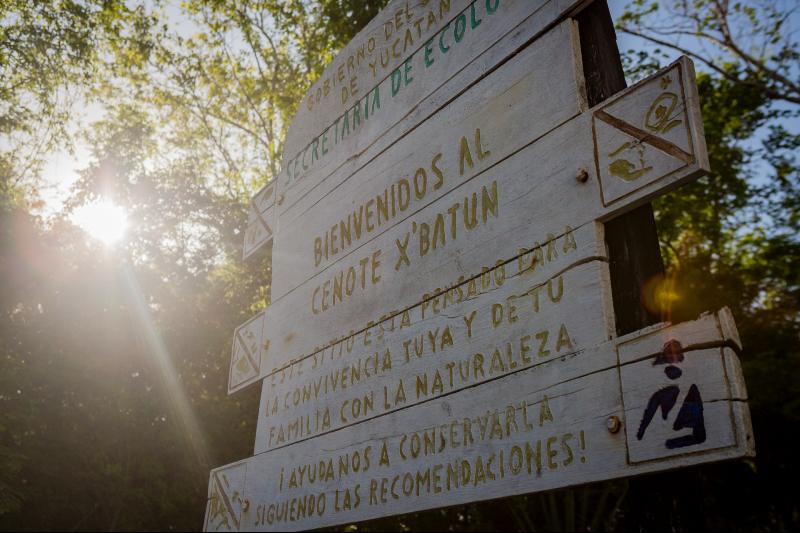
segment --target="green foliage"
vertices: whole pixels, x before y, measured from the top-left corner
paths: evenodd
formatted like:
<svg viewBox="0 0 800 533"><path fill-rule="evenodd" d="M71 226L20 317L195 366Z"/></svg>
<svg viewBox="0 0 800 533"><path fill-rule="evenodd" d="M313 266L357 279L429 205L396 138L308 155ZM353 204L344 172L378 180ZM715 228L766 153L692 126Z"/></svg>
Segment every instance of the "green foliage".
<svg viewBox="0 0 800 533"><path fill-rule="evenodd" d="M46 0L31 2L24 0L10 0L0 3L0 136L4 141L0 147L0 182L34 191L45 153L70 147L70 118L75 104L81 97L81 91L91 79L103 44L118 38L123 18L130 13L124 2L115 0L64 1Z"/></svg>
<svg viewBox="0 0 800 533"><path fill-rule="evenodd" d="M624 13L617 22L617 29L643 39L657 46L669 48L690 56L708 70L732 82L748 86L772 100L800 105L800 52L796 35L791 29L796 10L796 3L791 0L753 0L746 2L723 0L676 0L672 2L657 2L650 0L634 0L629 2Z"/></svg>
<svg viewBox="0 0 800 533"><path fill-rule="evenodd" d="M376 16L383 7L387 4L388 0L379 0L368 2L361 0L322 0L320 3L324 32L330 39L330 44L333 49L340 49L355 37L358 31Z"/></svg>
<svg viewBox="0 0 800 533"><path fill-rule="evenodd" d="M23 498L16 487L19 474L25 463L26 457L14 451L12 447L0 444L0 465L2 465L2 471L0 471L0 517L6 514L17 512L20 510ZM5 442L8 438L9 429L4 425L0 425L0 436ZM15 423L17 417L11 415L6 418L6 423Z"/></svg>
<svg viewBox="0 0 800 533"><path fill-rule="evenodd" d="M711 173L654 202L662 252L667 268L667 284L674 297L666 312L673 321L692 319L705 310L728 306L733 310L744 348L741 358L750 399L758 455L751 467L721 465L696 469L685 477L685 483L702 487L705 499L703 525L717 529L791 529L798 526L799 504L773 488L788 485L800 469L790 445L798 435L797 407L800 402L800 280L797 267L800 251L798 231L800 173L797 157L800 140L786 120L800 116L796 88L798 45L784 29L793 9L785 3L678 2L671 5L635 1L618 23L621 30L645 38L660 48L652 53L641 51L628 54L628 72L634 76L656 67L664 58L663 49L689 52L702 69L697 76ZM717 50L707 55L683 48L691 35ZM664 494L655 482L642 481L642 488L655 494ZM672 520L665 516L649 523L654 526ZM688 499L675 497L675 504L693 505Z"/></svg>
<svg viewBox="0 0 800 533"><path fill-rule="evenodd" d="M251 454L259 387L228 397L226 383L232 330L269 302L269 251L256 261L241 262L241 245L250 194L277 174L285 132L304 92L334 56L386 2L278 0L188 0L180 4L113 2L4 2L0 8L0 134L11 140L0 155L0 372L0 529L200 529L210 468ZM794 451L800 419L800 276L798 138L784 120L798 114L792 103L792 62L799 56L775 8L704 1L663 4L635 1L620 22L627 31L639 31L666 7L689 19L690 29L713 37L735 22L766 50L758 56L729 52L722 62L710 59L698 78L712 174L659 200L655 205L668 280L677 296L668 312L677 321L726 304L734 310L744 344L743 360L759 455L756 460L419 513L349 526L347 530L626 529L709 527L715 529L796 529L800 510L793 492L780 490L800 474ZM46 223L36 216L35 178L44 153L68 144L75 101L102 102L104 117L82 132L91 152L63 213ZM129 211L131 230L116 250L101 250L68 222L68 212L97 197L109 198ZM640 78L658 67L670 42L627 56L626 73Z"/></svg>
<svg viewBox="0 0 800 533"><path fill-rule="evenodd" d="M657 201L656 206L659 223L659 233L663 246L663 254L667 263L671 265L688 256L719 254L725 251L725 246L737 231L755 222L751 204L757 191L752 182L752 172L749 165L754 154L742 143L752 137L766 119L765 107L768 101L762 94L739 84L700 73L698 77L698 89L700 93L706 141L709 148L709 159L712 173ZM733 254L737 250L726 250Z"/></svg>
<svg viewBox="0 0 800 533"><path fill-rule="evenodd" d="M334 53L333 46L348 39L329 33L332 17L341 23L342 13L323 16L321 7L304 2L199 2L185 2L180 12L190 30L180 33L161 23L176 13L149 6L127 8L107 2L108 24L101 29L90 14L93 4L81 4L86 20L71 19L72 4L42 5L48 19L86 31L79 53L65 64L80 77L29 68L51 85L41 91L42 98L55 98L64 87L77 85L84 98L102 103L106 115L83 134L91 153L63 213L46 225L28 212L36 193L11 177L18 161L9 156L0 161L10 178L0 181L0 272L5 280L0 291L0 527L4 529L198 529L201 525L210 468L247 456L252 450L259 388L227 397L226 384L232 330L269 302L269 256L242 263L241 244L251 193L277 173L283 135L302 93ZM131 226L123 246L111 251L100 250L67 221L70 210L101 196L126 208ZM65 132L71 106L27 111L41 121L56 120ZM24 124L6 122L10 131L25 133ZM9 12L37 9L20 3ZM32 47L39 55L53 52Z"/></svg>

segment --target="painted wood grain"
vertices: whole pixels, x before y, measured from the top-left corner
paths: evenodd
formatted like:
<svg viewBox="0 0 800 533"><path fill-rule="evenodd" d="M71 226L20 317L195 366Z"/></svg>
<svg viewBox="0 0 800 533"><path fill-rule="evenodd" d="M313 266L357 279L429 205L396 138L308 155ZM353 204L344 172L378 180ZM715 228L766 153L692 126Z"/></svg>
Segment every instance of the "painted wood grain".
<svg viewBox="0 0 800 533"><path fill-rule="evenodd" d="M206 512L203 531L236 531L241 529L241 513L243 502L242 492L244 485L247 463L243 461L233 465L228 465L221 469L217 469L211 473L208 490Z"/></svg>
<svg viewBox="0 0 800 533"><path fill-rule="evenodd" d="M246 464L243 484L228 487L228 495L238 494L241 504L230 506L241 530L294 530L336 525L367 519L519 494L751 455L754 451L747 407L740 399L745 384L739 382L735 339L724 337L720 319L728 310L675 326L662 324L500 377L494 380L316 438L264 453L212 472L212 483L230 468L239 473ZM210 495L208 509L219 513L219 496ZM206 523L223 529L237 522L232 519ZM678 391L664 397L665 380ZM658 409L657 416L647 417L654 404Z"/></svg>
<svg viewBox="0 0 800 533"><path fill-rule="evenodd" d="M283 168L279 180L281 192L288 193L305 181L315 185L319 178L330 172L315 172L331 162L336 166L344 160L357 156L367 146L402 119L410 110L429 98L438 89L472 63L481 63L489 70L516 50L512 47L516 39L502 39L535 14L537 23L525 25L523 33L529 40L560 17L559 6L549 6L546 0L463 1L453 0L440 25L440 30L421 40L403 55L392 60L381 76L370 85L363 88L358 101L327 109L320 108L293 121L285 146ZM460 91L472 84L477 78L462 77L458 83ZM327 131L330 151L321 152L321 144ZM504 49L484 54L501 40ZM360 121L353 121L353 111L359 112ZM313 155L315 140L319 148L316 159ZM472 68L472 72L480 76L482 70ZM350 129L345 129L349 117ZM314 171L316 177L307 180Z"/></svg>
<svg viewBox="0 0 800 533"><path fill-rule="evenodd" d="M447 107L352 175L327 181L280 215L286 231L277 234L274 254L272 300L276 301L341 258L346 257L369 239L401 223L416 211L449 193L481 172L585 110L585 102L581 94L580 61L578 54L577 30L570 20L556 27L469 90ZM546 64L560 65L547 76L541 76L541 67Z"/></svg>
<svg viewBox="0 0 800 533"><path fill-rule="evenodd" d="M264 317L264 335L270 346L268 353L262 350L259 376L230 389L236 390L319 350L395 312L417 304L435 290L480 275L482 269L515 259L524 250L597 220L603 220L645 201L705 172L705 155L697 131L697 99L690 62L685 58L606 103L575 118L502 161L490 166L452 192L419 210L403 222L373 238L331 266L328 270L272 304ZM641 133L653 102L637 94L664 83L666 91L679 93L682 99L669 116L686 135L689 150L672 153L674 144L653 132ZM628 138L613 134L593 136L593 124L601 120L605 123L609 116ZM630 128L613 114L623 104L640 109ZM618 197L607 202L604 192L612 182ZM465 229L463 213L472 224L471 209L475 208L475 226ZM337 286L343 298L333 301ZM451 223L455 219L456 231L454 239ZM347 291L347 276L352 280ZM630 177L641 170L640 177Z"/></svg>
<svg viewBox="0 0 800 533"><path fill-rule="evenodd" d="M255 445L256 454L358 423L490 380L527 366L532 366L588 348L612 337L611 311L607 307L609 286L607 264L598 257L579 256L571 251L561 256L564 267L547 278L513 262L488 272L482 278L454 288L440 298L412 308L402 315L376 324L361 334L320 352L263 381Z"/></svg>
<svg viewBox="0 0 800 533"><path fill-rule="evenodd" d="M487 75L507 58L561 19L580 2L576 0L548 0L544 2L512 0L499 3L488 20L475 13L480 24L472 29L471 6L464 11L465 20L469 19L470 33L453 47L443 40L444 54L439 47L438 36L432 43L433 53L426 58L424 47L409 60L411 81L406 85L404 76L402 88L392 97L391 76L384 79L377 89L380 101L379 113L372 113L375 102L375 88L370 89L366 99L362 99L357 128L351 128L343 139L339 133L343 127L343 113L336 116L339 128L329 129L336 122L332 120L317 129L306 125L308 117L296 120L290 131L284 153L287 159L298 154L297 173L292 170L292 176L303 174L303 179L290 179L289 170L295 161L285 161L279 177L279 192L285 200L282 209L287 209L320 183L351 174L432 116L478 80ZM313 155L313 138L321 144L325 130L329 132L328 147L333 141L339 148L326 152L325 157L316 157L314 165L308 166ZM300 130L308 132L300 148L309 147L306 163L307 169L303 169L303 150L293 155L290 147L297 144L293 135ZM254 246L247 245L245 258L272 239L264 238ZM461 13L453 8L452 32ZM348 108L349 123L354 124L353 108ZM485 2L472 2L479 9L485 9ZM372 118L365 118L365 103L370 105L366 108ZM275 231L280 230L277 220Z"/></svg>
<svg viewBox="0 0 800 533"><path fill-rule="evenodd" d="M423 46L427 40L436 38L445 25L450 26L454 18L463 11L470 9L471 0L411 2L404 0L395 0L390 2L335 57L308 91L292 120L285 142L285 150L291 157L337 119L358 100L391 75L393 71Z"/></svg>
<svg viewBox="0 0 800 533"><path fill-rule="evenodd" d="M750 455L754 450L735 325L728 309L679 325L659 324L616 339L602 223L702 174L708 167L692 64L685 58L600 105L587 109L574 22L555 23L581 2L570 0L404 1L393 1L332 63L306 98L287 137L282 174L254 197L245 238L245 258L274 240L273 305L235 330L228 392L263 380L254 457L211 471L205 530L287 530L315 528ZM368 55L389 45L386 63L369 65Z"/></svg>

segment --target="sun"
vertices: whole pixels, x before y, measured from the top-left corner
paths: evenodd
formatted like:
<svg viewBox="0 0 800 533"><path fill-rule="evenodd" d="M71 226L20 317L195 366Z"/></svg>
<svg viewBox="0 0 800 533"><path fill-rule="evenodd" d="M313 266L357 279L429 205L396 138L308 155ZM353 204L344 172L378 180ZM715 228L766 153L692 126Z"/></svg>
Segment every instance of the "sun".
<svg viewBox="0 0 800 533"><path fill-rule="evenodd" d="M84 205L74 211L71 217L72 222L81 228L91 237L110 247L120 241L125 234L128 227L127 213L123 208L106 199L100 199Z"/></svg>

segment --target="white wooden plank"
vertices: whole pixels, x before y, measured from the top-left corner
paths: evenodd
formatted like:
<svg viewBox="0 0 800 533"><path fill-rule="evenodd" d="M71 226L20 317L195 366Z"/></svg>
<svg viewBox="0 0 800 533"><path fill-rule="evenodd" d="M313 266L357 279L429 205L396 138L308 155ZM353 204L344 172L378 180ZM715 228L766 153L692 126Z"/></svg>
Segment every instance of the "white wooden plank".
<svg viewBox="0 0 800 533"><path fill-rule="evenodd" d="M400 223L416 211L448 193L492 165L503 160L524 146L580 113L584 104L581 91L579 46L577 32L573 22L567 21L555 28L473 87L441 112L344 180L339 177L329 180L280 215L285 230L277 234L273 265L272 300L277 300L342 257L356 250L362 243ZM541 76L541 65L553 63L560 66L547 76ZM382 219L378 207L381 200L386 208Z"/></svg>
<svg viewBox="0 0 800 533"><path fill-rule="evenodd" d="M675 327L663 326L613 340L566 357L560 357L488 382L319 437L254 456L246 461L245 481L237 487L242 498L240 530L290 530L315 528L475 501L484 500L744 456L753 453L746 404L732 397L728 386L720 380L720 361L725 342L714 317ZM668 381L680 388L678 396L666 410L667 431L663 429L660 411L647 427L641 440L636 434L652 398L662 390L658 357L664 357L662 339L674 340L686 347L698 341L718 347L685 351L683 360L672 362L683 374ZM671 449L668 440L693 434L692 427L672 429L681 416L687 419L686 396L694 385L702 401L703 442L683 441ZM739 366L732 354L724 363ZM615 433L612 416L621 421Z"/></svg>
<svg viewBox="0 0 800 533"><path fill-rule="evenodd" d="M730 339L736 346L741 347L741 343L732 313L729 308L725 307L717 313L719 322L720 331L725 339Z"/></svg>
<svg viewBox="0 0 800 533"><path fill-rule="evenodd" d="M646 356L655 356L663 351L667 343L676 335L680 337L683 349L703 349L711 331L716 331L715 337L721 337L722 333L718 328L717 314L705 313L694 321L677 324L668 329L662 324L656 325L651 329L641 330L633 335L633 340L628 341L626 336L621 338L619 344L619 356L621 364L632 364Z"/></svg>
<svg viewBox="0 0 800 533"><path fill-rule="evenodd" d="M685 351L679 364L670 364L649 358L622 366L621 378L627 423L626 428L630 462L636 463L685 453L685 446L680 446L682 440L692 441L691 448L698 451L734 446L736 440L732 423L721 425L715 439L707 438L705 424L700 424L704 419L731 420L731 402L702 401L703 398L731 398L722 359L722 348L716 348ZM690 405L698 411L698 417L688 422L697 428L675 430L676 416L662 417L661 404L672 406ZM648 402L653 402L652 418L643 418L642 414L648 407ZM700 402L693 402L693 390L698 390L697 396ZM657 391L661 392L661 400L653 399ZM690 387L702 383L702 391ZM674 374L666 375L665 371L673 370Z"/></svg>
<svg viewBox="0 0 800 533"><path fill-rule="evenodd" d="M232 356L229 392L264 378L255 457L212 471L205 528L229 530L307 529L749 455L754 451L735 324L727 310L676 326L662 324L613 340L610 288L602 245L602 222L698 175L708 168L692 64L685 59L583 114L581 69L571 22L565 22L524 50L520 47L578 3L570 0L535 2L489 0L464 4L463 17L456 14L451 31L487 30L482 40L436 58L426 45L407 59L398 53L378 88L385 95L377 114L368 94L357 108L318 103L313 116L300 114L289 135L285 157L302 145L300 165L290 159L278 181L255 196L246 236L245 257L274 238L277 246L272 306L237 329ZM446 145L457 145L458 178L410 201L408 211L359 237L346 251L323 255L312 239L326 233L332 211L369 210L368 204L400 174L408 181L427 160L455 169L445 157ZM558 329L558 347L534 361L513 357L513 344L542 330L552 338ZM497 348L495 370L450 382L445 371ZM336 123L334 142L322 156L326 124L345 109L363 114L344 139ZM395 27L426 3L391 2ZM564 293L549 304L525 298L557 282ZM345 61L364 38L374 37L383 12L342 54ZM506 7L505 24L486 25L493 14L479 10ZM539 73L541 58L569 68ZM445 328L453 339L425 352ZM449 25L433 17L430 29L446 35ZM471 284L480 287L463 299L454 296ZM364 362L374 355L373 374L367 380ZM477 208L476 221L468 223L470 197ZM498 346L512 347L506 368ZM418 338L423 353L404 352ZM388 392L405 381L402 397ZM462 146L472 149L467 169ZM493 320L501 311L516 320Z"/></svg>
<svg viewBox="0 0 800 533"><path fill-rule="evenodd" d="M264 336L271 346L258 376L230 389L237 390L354 332L364 329L368 323L421 302L425 294L480 274L483 269L518 257L520 250L568 233L568 228L580 229L596 220L602 220L645 201L702 173L704 157L697 155L702 146L691 136L689 159L684 156L678 169L670 162L662 168L644 158L645 166L653 168L643 181L620 179L607 170L616 161L631 157L624 151L619 153L618 137L594 138L592 125L608 106L630 105L641 110L633 125L623 126L635 136L645 120L651 101L639 97L637 91L661 84L665 77L683 82L681 107L692 104L694 91L693 79L686 75L691 64L685 58L609 102L573 119L512 156L488 168L447 195L422 208L399 224L369 240L312 280L272 304L265 315ZM472 198L491 207L495 188L497 192L497 211L487 207L484 219L480 205L476 208L477 226L466 231L456 216L457 236L452 238L448 209L457 203ZM640 144L645 158L658 149L659 162L670 144L653 132L627 146L639 156L636 143ZM337 277L345 278L353 270L350 295L333 305L333 287ZM623 182L615 185L618 197L606 204L600 184L612 180ZM601 164L597 154L608 154L617 151L617 159ZM436 248L431 243L438 219L441 225ZM678 126L691 131L693 126L683 120ZM400 253L405 241L408 260ZM682 116L692 121L693 112ZM575 178L584 174L586 182ZM419 237L427 231L428 239Z"/></svg>
<svg viewBox="0 0 800 533"><path fill-rule="evenodd" d="M308 106L302 107L288 132L284 150L284 164L279 180L281 192L288 194L308 177L311 171L333 162L333 168L346 159L353 157L399 121L413 108L428 98L470 63L483 63L483 69L471 69L478 75L515 51L512 46L520 42L514 38L503 41L505 49L483 54L535 14L535 22L524 26L523 33L529 40L560 17L562 4L538 0L469 1L453 0L449 9L428 32L401 56L392 58L386 68L381 67L379 76L361 88L358 101L348 100L346 105L321 106L309 112ZM478 78L473 75L472 79L463 78L458 81L459 91ZM321 145L324 131L328 131L328 149L323 155ZM356 128L344 129L345 115ZM357 107L361 120L354 122L352 115ZM319 148L316 159L313 154L315 139ZM357 37L350 45L361 46ZM338 71L337 59L331 66ZM396 12L397 7L389 7L387 11ZM316 173L317 179L328 173Z"/></svg>
<svg viewBox="0 0 800 533"><path fill-rule="evenodd" d="M747 456L755 456L755 444L752 423L747 402L748 396L741 366L735 351L730 348L723 348L723 355L726 373L728 380L731 398L731 408L735 434L738 442L744 447Z"/></svg>
<svg viewBox="0 0 800 533"><path fill-rule="evenodd" d="M243 258L246 259L262 247L271 241L277 228L276 183L273 179L258 191L251 201L243 248Z"/></svg>
<svg viewBox="0 0 800 533"><path fill-rule="evenodd" d="M694 451L728 447L737 441L750 455L754 453L751 428L744 401L747 395L739 361L731 348L740 349L739 335L729 309L724 308L714 314L706 313L695 321L639 333L632 339L618 342L618 355L622 366L621 379L626 413L641 411L657 389L667 391L681 381L683 385L677 396L677 404L681 405L691 393L691 383L705 383L697 397L725 395L731 400L723 404L703 402L699 412L704 418L713 417L721 420L726 416L732 419L731 426L722 430L716 439L709 439L703 430L693 436L691 429L684 432L678 439L692 437L698 441L691 446ZM650 425L643 432L640 417L638 424L627 424L630 462L644 461L667 455L679 455L683 453L683 447L674 447L665 453L661 444L673 438L675 418L665 419L659 410ZM670 394L664 393L663 398L669 398Z"/></svg>
<svg viewBox="0 0 800 533"><path fill-rule="evenodd" d="M256 436L255 454L358 423L441 396L514 371L588 348L611 338L614 328L604 291L609 285L606 261L565 254L562 263L568 266L552 276L544 277L538 272L520 272L515 263L487 272L487 276L503 283L487 282L483 292L480 279L473 284L473 296L467 282L448 293L449 305L444 298L413 307L404 315L379 323L362 333L264 380Z"/></svg>
<svg viewBox="0 0 800 533"><path fill-rule="evenodd" d="M709 169L693 65L687 58L679 61L680 67L668 69L637 85L635 91L627 92L593 112L593 126L597 164L604 205L620 202L637 190L662 179L664 175L680 172L689 167Z"/></svg>
<svg viewBox="0 0 800 533"><path fill-rule="evenodd" d="M487 263L478 276L472 278L447 276L441 277L450 283L440 285L424 294L407 308L395 308L369 323L370 327L380 327L381 322L399 324L406 316L409 322L422 318L422 314L433 315L452 309L459 287L464 298L490 291L507 278L521 277L526 281L534 278L546 280L568 270L571 266L598 258L605 258L605 247L602 234L602 225L592 223L576 228L566 228L559 233L540 233L541 239L532 237L526 251L510 262L504 264L496 262ZM261 370L259 375L230 381L230 390L237 390L266 376L270 376L271 382L291 380L303 367L305 357L299 357L287 362L275 348L274 339L263 334L258 340L263 349L257 351L256 363ZM372 335L369 328L349 329L345 334L320 344L310 355L325 357L340 353L345 346L356 341L363 343L365 335ZM254 328L260 319L264 328L272 319L283 321L281 305L273 305L240 327ZM605 284L600 288L607 292L611 289Z"/></svg>
<svg viewBox="0 0 800 533"><path fill-rule="evenodd" d="M575 0L509 0L503 0L489 20L478 17L482 21L475 35L471 34L441 57L434 56L428 57L435 62L426 66L424 48L411 59L412 72L424 72L424 76L412 76L413 80L394 96L388 97L391 93L391 78L386 78L378 88L381 99L381 107L371 119L359 121L359 126L342 140L334 133L333 140L340 148L328 153L305 171L302 179L290 181L288 176L289 162L285 161L279 179L279 191L285 200L283 210L288 208L323 181L342 179L373 158L449 103L452 99L489 72L511 54L561 19L581 1ZM318 128L308 126L308 121L320 116L315 113L310 117L300 117L301 109L288 134L284 152L287 159L296 155L301 155L298 171L302 166L302 151L295 155L291 146L307 147L313 138L319 136L342 115L344 111ZM299 130L306 133L302 142L296 140ZM374 100L374 88L370 88L370 111ZM451 6L454 21L460 11ZM474 4L479 8L486 6L479 1ZM438 53L438 42L435 38L434 47ZM247 255L256 251L257 245ZM459 46L468 42L469 46ZM349 112L352 121L352 108Z"/></svg>
<svg viewBox="0 0 800 533"><path fill-rule="evenodd" d="M331 62L305 95L288 131L285 142L286 151L293 156L310 142L312 137L319 134L376 85L391 75L393 71L423 46L426 41L433 38L461 12L469 8L470 0L460 0L425 2L409 2L405 0L393 0L363 28Z"/></svg>

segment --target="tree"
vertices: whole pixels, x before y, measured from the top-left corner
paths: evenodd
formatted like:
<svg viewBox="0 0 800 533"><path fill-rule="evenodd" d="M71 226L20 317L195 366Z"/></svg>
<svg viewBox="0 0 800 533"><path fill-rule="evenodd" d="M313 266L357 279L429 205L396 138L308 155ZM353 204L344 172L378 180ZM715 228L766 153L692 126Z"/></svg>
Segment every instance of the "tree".
<svg viewBox="0 0 800 533"><path fill-rule="evenodd" d="M733 83L746 85L771 100L800 105L800 51L796 38L790 29L792 20L800 8L792 1L769 1L731 2L727 0L680 0L664 3L636 0L628 4L628 8L617 22L617 29L663 47L670 48L691 57L711 72Z"/></svg>
<svg viewBox="0 0 800 533"><path fill-rule="evenodd" d="M32 2L12 0L0 3L0 136L3 140L0 150L0 185L8 191L17 185L35 189L44 154L57 149L68 148L71 135L69 124L75 102L81 98L81 90L92 77L102 43L119 37L123 19L132 13L122 1L59 1L51 0Z"/></svg>
<svg viewBox="0 0 800 533"><path fill-rule="evenodd" d="M41 158L10 151L4 155L0 185L0 409L0 527L7 529L200 529L209 469L251 454L259 387L228 397L225 384L233 329L269 302L269 257L242 263L240 251L250 195L279 171L283 135L302 95L334 55L384 4L349 0L224 2L189 0L178 9L109 2L5 3L0 36L0 68L19 77L3 77L2 131L21 138L35 136L34 125L52 122L66 134L75 108L59 104L63 88L104 105L104 118L85 128L90 155L63 214L47 225L31 213L30 196L19 184L34 177ZM656 203L663 251L669 267L664 293L676 296L668 308L675 321L724 304L733 307L745 343L744 362L760 457L754 463L705 467L649 478L643 500L623 482L421 513L359 525L359 529L614 528L687 527L686 506L705 507L704 525L718 529L797 528L798 505L792 492L779 489L800 474L793 450L798 424L798 309L800 300L796 139L780 120L792 112L791 87L763 69L789 78L796 46L785 47L784 22L777 33L757 20L740 19L749 12L732 4L726 14L730 28L745 27L771 47L760 65L730 51L716 69L698 60L700 93L713 174ZM124 245L113 251L98 249L68 222L68 211L99 196L108 197L128 210L132 228ZM677 3L715 32L724 2ZM649 24L650 7L635 1L624 25ZM629 64L634 74L656 65L661 56L647 55ZM38 155L63 141L51 132ZM61 53L69 61L54 63L49 53ZM574 522L552 522L558 516L574 516Z"/></svg>
<svg viewBox="0 0 800 533"><path fill-rule="evenodd" d="M106 116L86 131L91 154L63 214L46 228L30 214L18 187L0 190L3 238L0 265L5 281L0 296L0 386L0 523L4 528L153 529L199 529L210 468L247 456L252 447L258 388L230 397L226 394L227 368L233 329L267 303L269 287L268 258L241 264L241 243L250 194L278 171L282 136L301 94L331 54L336 35L327 33L320 7L304 2L250 2L244 3L189 2L182 12L192 28L188 37L160 23L167 15L156 8L135 8L118 21L119 38L107 41L88 33L94 49L77 89L104 105ZM100 251L69 224L69 210L103 195L127 209L132 227L125 244L113 252ZM58 120L68 121L71 108L64 107Z"/></svg>
<svg viewBox="0 0 800 533"><path fill-rule="evenodd" d="M800 172L796 155L800 139L785 119L798 116L798 44L789 27L798 7L786 2L701 1L666 3L633 1L618 22L618 30L643 38L657 48L627 53L628 73L636 78L658 66L668 49L692 56L698 67L698 84L712 173L654 202L662 252L668 271L662 287L663 300L656 304L675 321L695 318L700 312L727 305L733 310L744 346L742 361L750 398L758 456L749 468L721 465L694 469L680 484L704 488L704 526L725 529L751 529L768 522L780 528L796 528L797 504L769 489L794 479L800 467L785 443L795 437L798 421L795 409L800 401L797 342L800 337L800 283L795 266L800 258L798 231ZM666 495L656 479L646 489L655 497L671 500L676 508L693 505L682 496ZM673 518L656 515L651 527ZM746 507L748 512L731 512Z"/></svg>

